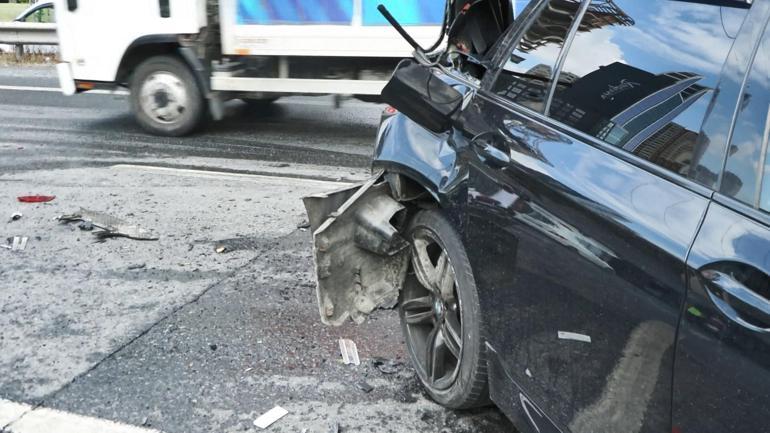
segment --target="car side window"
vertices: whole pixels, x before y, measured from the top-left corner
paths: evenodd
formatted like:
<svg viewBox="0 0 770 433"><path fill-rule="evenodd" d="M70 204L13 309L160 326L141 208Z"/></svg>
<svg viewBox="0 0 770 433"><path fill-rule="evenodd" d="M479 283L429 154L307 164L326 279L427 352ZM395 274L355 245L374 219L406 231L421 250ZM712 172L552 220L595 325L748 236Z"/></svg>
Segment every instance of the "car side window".
<svg viewBox="0 0 770 433"><path fill-rule="evenodd" d="M766 33L763 37L758 48L738 105L738 110L720 187L721 193L754 207L759 207L770 212L770 179L768 179L766 168L769 162L767 157L768 137L770 120L770 34Z"/></svg>
<svg viewBox="0 0 770 433"><path fill-rule="evenodd" d="M54 12L53 7L42 7L32 12L24 18L24 22L35 23L55 23L55 16Z"/></svg>
<svg viewBox="0 0 770 433"><path fill-rule="evenodd" d="M529 23L520 40L514 44L513 49L492 87L494 93L513 102L539 112L544 112L549 86L553 78L555 65L570 27L580 5L578 1L553 0L545 2L536 13L536 17Z"/></svg>
<svg viewBox="0 0 770 433"><path fill-rule="evenodd" d="M731 13L721 11L722 7L704 2L680 2L664 0L592 0L567 54L550 107L549 116L563 123L683 176L689 176L698 134L721 71L735 36L728 31L736 26L723 26L723 17L728 16L739 24L745 16L745 8Z"/></svg>

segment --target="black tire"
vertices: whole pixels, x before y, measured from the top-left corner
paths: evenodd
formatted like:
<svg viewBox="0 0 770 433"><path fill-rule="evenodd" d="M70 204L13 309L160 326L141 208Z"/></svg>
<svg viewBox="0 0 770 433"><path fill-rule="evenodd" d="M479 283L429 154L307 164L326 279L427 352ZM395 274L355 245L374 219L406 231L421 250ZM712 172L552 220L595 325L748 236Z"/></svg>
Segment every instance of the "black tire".
<svg viewBox="0 0 770 433"><path fill-rule="evenodd" d="M203 92L190 68L180 59L171 55L161 55L147 59L138 66L132 75L130 82L131 96L131 106L137 120L141 127L152 134L167 136L182 136L190 133L202 124L206 116L206 105ZM148 92L155 96L151 98L154 104L163 108L169 107L169 115L164 119L162 114L148 107L148 98L142 103L142 95L145 85ZM159 76L171 81L153 91L151 86L158 86L150 81L157 80ZM184 95L184 99L180 101L174 101L174 95ZM170 101L175 102L178 106L170 105Z"/></svg>
<svg viewBox="0 0 770 433"><path fill-rule="evenodd" d="M421 381L430 396L438 403L449 408L462 409L484 406L490 404L487 377L487 361L478 294L468 258L459 236L445 217L438 210L425 210L416 214L409 224L406 234L412 246L413 257L405 285L400 295L399 306L402 327L409 355ZM431 291L422 284L417 271L418 244L424 245L423 237L429 237L439 246L423 248L427 251L432 247L434 252L429 252L431 263L435 268L440 259L439 247L445 251L449 266L454 274L454 282L450 282L451 272L435 273L450 276L445 278L439 277L437 285L445 288L451 285L452 296L435 295L446 290ZM438 378L427 370L439 373L435 361L432 366L426 364L426 359L432 358L427 351L432 334L433 341L445 341L443 351L456 361L448 367L442 362L442 369L447 371L446 377ZM442 335L462 335L459 347ZM432 297L433 307L426 309L425 293ZM443 330L444 326L451 327L450 323L455 323L455 332ZM419 340L431 326L423 345ZM427 319L427 314L432 314L431 323L421 323ZM436 306L437 301L445 306ZM450 354L459 352L459 356ZM454 345L454 352L449 348ZM459 318L459 324L454 320ZM434 349L434 354L440 350Z"/></svg>

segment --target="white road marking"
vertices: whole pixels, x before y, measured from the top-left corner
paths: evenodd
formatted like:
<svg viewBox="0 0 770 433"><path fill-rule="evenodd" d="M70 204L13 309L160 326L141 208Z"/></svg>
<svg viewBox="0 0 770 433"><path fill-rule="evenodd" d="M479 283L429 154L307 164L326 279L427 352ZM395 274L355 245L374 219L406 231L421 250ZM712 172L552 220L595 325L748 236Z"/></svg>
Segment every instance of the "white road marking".
<svg viewBox="0 0 770 433"><path fill-rule="evenodd" d="M231 173L218 171L187 169L183 169L154 166L123 164L110 166L113 169L122 169L146 171L168 174L172 174L203 178L229 178L249 180L270 181L289 182L294 181L304 183L316 184L322 186L335 187L348 186L352 183L309 179L299 177L283 176L276 176L253 174Z"/></svg>
<svg viewBox="0 0 770 433"><path fill-rule="evenodd" d="M35 409L30 406L0 399L0 430L4 427L6 432L13 433L150 433L161 433L157 430L133 426L103 419L83 416L46 408L39 408Z"/></svg>
<svg viewBox="0 0 770 433"><path fill-rule="evenodd" d="M0 399L0 431L5 426L19 419L26 413L33 409L31 405L22 404Z"/></svg>
<svg viewBox="0 0 770 433"><path fill-rule="evenodd" d="M45 92L60 93L63 91L59 88L49 87L23 86L0 85L0 90L21 91ZM124 96L129 95L129 92L124 90L111 90L97 89L84 92L87 94L102 94L109 95Z"/></svg>

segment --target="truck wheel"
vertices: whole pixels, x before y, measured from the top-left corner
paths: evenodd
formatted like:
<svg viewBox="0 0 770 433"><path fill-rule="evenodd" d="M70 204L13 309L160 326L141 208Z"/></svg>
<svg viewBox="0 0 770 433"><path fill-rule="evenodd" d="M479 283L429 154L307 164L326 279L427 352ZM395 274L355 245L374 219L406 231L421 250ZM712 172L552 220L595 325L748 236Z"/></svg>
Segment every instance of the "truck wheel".
<svg viewBox="0 0 770 433"><path fill-rule="evenodd" d="M203 121L205 113L205 104L203 93L198 84L195 77L186 64L175 56L163 55L152 57L141 63L134 73L130 83L132 108L139 123L144 129L153 134L168 136L181 136L190 133Z"/></svg>

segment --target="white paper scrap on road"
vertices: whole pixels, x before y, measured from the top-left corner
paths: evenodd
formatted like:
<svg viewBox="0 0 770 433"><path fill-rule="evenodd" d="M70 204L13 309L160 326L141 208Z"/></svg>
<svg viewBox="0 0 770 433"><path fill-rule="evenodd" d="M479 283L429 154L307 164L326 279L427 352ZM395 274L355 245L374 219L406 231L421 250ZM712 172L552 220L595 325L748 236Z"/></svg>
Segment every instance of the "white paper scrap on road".
<svg viewBox="0 0 770 433"><path fill-rule="evenodd" d="M339 343L340 349L344 364L348 365L352 364L357 366L360 365L360 361L356 345L352 340L346 339L339 339Z"/></svg>
<svg viewBox="0 0 770 433"><path fill-rule="evenodd" d="M281 418L287 415L289 412L285 409L279 406L276 406L256 419L253 423L256 426L261 429L265 429L274 423Z"/></svg>
<svg viewBox="0 0 770 433"><path fill-rule="evenodd" d="M571 340L588 343L591 343L591 337L587 335L583 334L576 333L563 331L558 331L558 338L565 340Z"/></svg>

